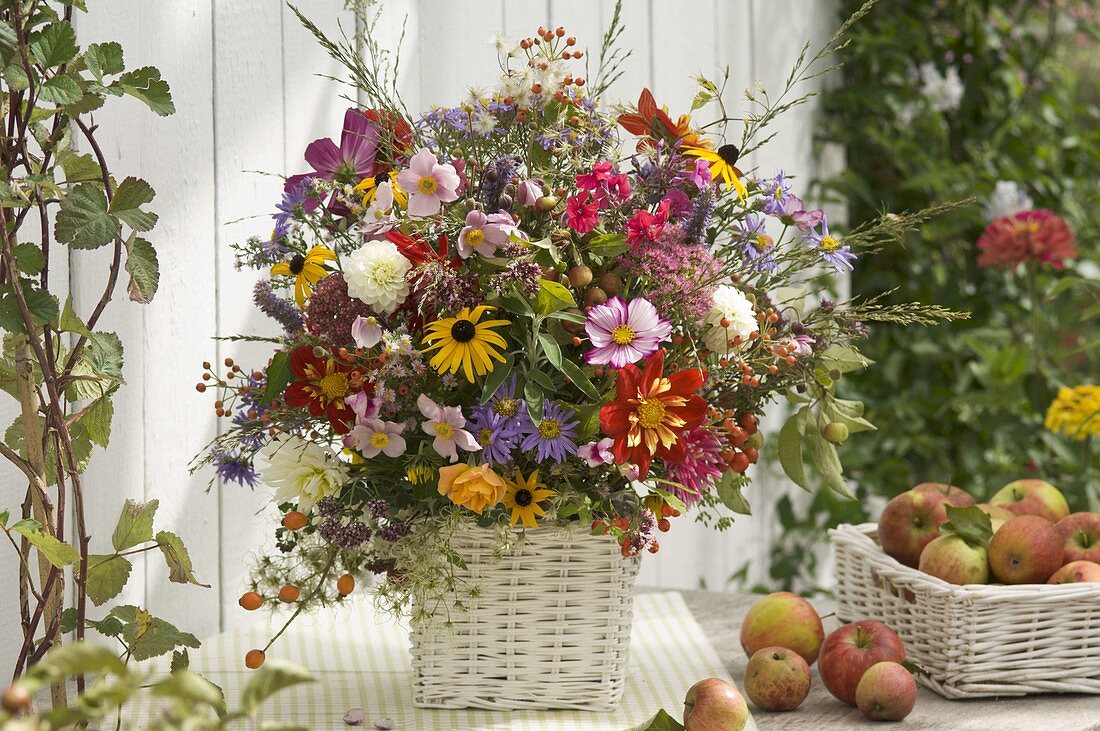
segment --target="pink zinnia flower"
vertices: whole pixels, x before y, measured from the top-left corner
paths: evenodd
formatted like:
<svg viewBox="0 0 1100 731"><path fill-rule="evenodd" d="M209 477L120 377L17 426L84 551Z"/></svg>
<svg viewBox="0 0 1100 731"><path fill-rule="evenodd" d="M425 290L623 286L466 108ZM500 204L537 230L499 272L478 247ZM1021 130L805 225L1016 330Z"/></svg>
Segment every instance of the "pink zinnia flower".
<svg viewBox="0 0 1100 731"><path fill-rule="evenodd" d="M398 174L398 183L410 194L407 210L410 216L429 216L438 213L443 203L456 200L458 196L456 191L462 183L454 167L449 164L439 164L435 155L427 149L422 149L410 159L410 167L403 170Z"/></svg>
<svg viewBox="0 0 1100 731"><path fill-rule="evenodd" d="M584 353L585 361L590 364L609 364L614 368L619 369L648 357L657 351L660 342L669 337L671 330L670 320L660 318L655 307L645 298L636 298L627 303L621 297L615 297L603 304L589 308L585 325L586 332L594 348Z"/></svg>
<svg viewBox="0 0 1100 731"><path fill-rule="evenodd" d="M439 405L426 395L421 393L417 402L418 408L427 419L422 424L423 432L435 438L432 445L437 453L449 459L452 463L457 461L457 447L467 451L480 451L481 447L471 433L463 429L466 423L459 406L449 407Z"/></svg>
<svg viewBox="0 0 1100 731"><path fill-rule="evenodd" d="M382 453L391 458L396 458L406 451L406 443L401 433L404 429L404 425L400 423L384 421L377 419L371 419L357 425L345 439L346 446L356 447L365 458L373 458Z"/></svg>
<svg viewBox="0 0 1100 731"><path fill-rule="evenodd" d="M700 501L703 493L712 488L715 482L725 471L726 465L721 456L722 444L718 437L705 428L696 428L683 433L679 439L685 444L685 456L682 462L674 463L666 463L666 475L669 480L680 484L685 487L669 486L669 491L684 502L688 506L693 506Z"/></svg>
<svg viewBox="0 0 1100 731"><path fill-rule="evenodd" d="M591 195L587 191L583 191L568 198L566 208L566 219L569 226L579 233L587 233L595 228L599 220L599 205L597 201L591 199Z"/></svg>
<svg viewBox="0 0 1100 731"><path fill-rule="evenodd" d="M459 235L457 249L460 257L465 259L476 253L486 257L492 257L499 246L509 242L510 235L514 234L523 238L527 237L518 229L514 220L507 212L488 214L478 210L472 210L467 214L464 227Z"/></svg>
<svg viewBox="0 0 1100 731"><path fill-rule="evenodd" d="M663 231L668 220L671 206L671 201L666 197L659 205L656 214L643 209L636 211L627 222L627 242L633 246L649 241L657 241Z"/></svg>
<svg viewBox="0 0 1100 731"><path fill-rule="evenodd" d="M1077 248L1074 233L1063 219L1051 211L1040 209L1024 211L998 219L987 227L977 242L980 253L977 262L982 267L998 266L1015 268L1030 261L1062 268L1064 261L1077 255Z"/></svg>

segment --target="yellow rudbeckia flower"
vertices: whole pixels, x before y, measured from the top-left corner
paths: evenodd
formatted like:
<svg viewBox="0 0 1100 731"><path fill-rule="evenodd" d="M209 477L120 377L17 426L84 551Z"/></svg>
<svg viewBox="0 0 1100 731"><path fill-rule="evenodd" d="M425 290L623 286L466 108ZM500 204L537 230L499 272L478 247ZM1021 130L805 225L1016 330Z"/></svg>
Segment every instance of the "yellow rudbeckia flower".
<svg viewBox="0 0 1100 731"><path fill-rule="evenodd" d="M747 190L741 180L741 172L735 165L741 151L733 144L724 144L716 150L711 150L698 147L683 146L683 153L703 159L710 163L710 172L712 181L720 179L724 182L727 188L733 187L741 200L747 199Z"/></svg>
<svg viewBox="0 0 1100 731"><path fill-rule="evenodd" d="M472 309L464 308L454 317L440 319L429 324L423 342L432 344L422 352L436 351L429 364L441 374L448 372L455 373L461 368L468 381L472 383L476 376L483 376L492 371L494 366L493 360L503 363L505 359L498 349L506 348L507 344L503 337L491 328L510 325L508 320L479 320L485 313L496 308L486 305L480 305Z"/></svg>
<svg viewBox="0 0 1100 731"><path fill-rule="evenodd" d="M336 256L334 252L324 246L314 246L304 255L296 254L287 262L281 262L273 266L271 270L271 276L291 276L295 278L295 299L300 309L304 307L305 301L312 293L313 287L329 273L323 266L324 262L336 260Z"/></svg>
<svg viewBox="0 0 1100 731"><path fill-rule="evenodd" d="M526 479L518 469L515 473L515 479L508 482L507 490L503 496L502 501L506 508L511 510L511 525L515 526L521 519L524 527L534 529L538 527L537 518L546 515L545 511L539 503L546 501L556 495L555 491L538 482L538 469L535 469Z"/></svg>

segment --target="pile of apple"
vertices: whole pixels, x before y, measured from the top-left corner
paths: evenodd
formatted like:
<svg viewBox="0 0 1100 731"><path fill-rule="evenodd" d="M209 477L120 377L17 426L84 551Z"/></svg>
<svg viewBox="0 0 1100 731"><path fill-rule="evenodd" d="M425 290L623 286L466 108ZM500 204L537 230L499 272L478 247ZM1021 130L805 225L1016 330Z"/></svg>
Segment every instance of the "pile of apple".
<svg viewBox="0 0 1100 731"><path fill-rule="evenodd" d="M959 487L936 483L923 483L889 501L878 523L877 540L885 552L901 563L956 585L997 583L1018 584L1100 582L1100 513L1071 513L1064 495L1055 486L1038 479L1021 479L1004 486L986 503L976 504L974 498Z"/></svg>

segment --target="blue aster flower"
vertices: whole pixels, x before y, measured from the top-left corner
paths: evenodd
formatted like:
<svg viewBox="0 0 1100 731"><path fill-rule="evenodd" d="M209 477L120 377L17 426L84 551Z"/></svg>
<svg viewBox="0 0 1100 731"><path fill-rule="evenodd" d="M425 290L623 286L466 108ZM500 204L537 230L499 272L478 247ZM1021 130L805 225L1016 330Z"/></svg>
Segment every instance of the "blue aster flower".
<svg viewBox="0 0 1100 731"><path fill-rule="evenodd" d="M748 214L745 218L737 222L737 227L741 249L740 253L744 262L750 265L757 271L773 271L777 266L774 254L775 243L773 239L766 233L766 218L755 214Z"/></svg>
<svg viewBox="0 0 1100 731"><path fill-rule="evenodd" d="M548 401L544 404L542 420L536 425L529 420L524 429L525 435L520 447L526 452L534 451L538 462L550 459L560 464L569 456L575 454L577 450L575 440L579 423L573 411L553 401Z"/></svg>
<svg viewBox="0 0 1100 731"><path fill-rule="evenodd" d="M819 252L823 259L833 265L838 272L849 271L853 269L851 262L858 258L851 251L849 246L843 243L841 239L833 235L829 231L827 221L823 214L820 226L820 231L812 229L803 236L803 240L810 248Z"/></svg>
<svg viewBox="0 0 1100 731"><path fill-rule="evenodd" d="M790 185L783 170L779 170L772 178L761 181L763 210L766 214L774 216L782 215L788 201L791 196Z"/></svg>
<svg viewBox="0 0 1100 731"><path fill-rule="evenodd" d="M509 462L522 434L519 418L507 418L494 412L488 405L474 407L471 411L471 416L467 423L467 428L481 447L480 454L486 464L493 466Z"/></svg>

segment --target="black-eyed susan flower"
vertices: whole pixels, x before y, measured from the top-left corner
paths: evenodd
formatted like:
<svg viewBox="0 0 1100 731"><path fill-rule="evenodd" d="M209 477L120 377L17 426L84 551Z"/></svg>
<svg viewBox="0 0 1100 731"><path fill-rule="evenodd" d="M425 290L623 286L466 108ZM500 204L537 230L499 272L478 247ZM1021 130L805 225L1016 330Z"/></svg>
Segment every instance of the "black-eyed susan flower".
<svg viewBox="0 0 1100 731"><path fill-rule="evenodd" d="M692 146L682 146L683 153L705 160L710 164L710 172L712 181L722 180L727 188L733 187L740 198L744 200L747 196L747 191L740 179L742 174L736 166L740 151L735 145L725 144L713 150Z"/></svg>
<svg viewBox="0 0 1100 731"><path fill-rule="evenodd" d="M430 359L430 365L440 373L455 373L461 368L468 381L473 382L476 376L484 376L494 369L494 360L502 363L506 360L499 350L507 347L506 340L492 328L510 325L508 320L481 320L482 315L496 308L485 305L480 305L472 309L464 308L454 317L440 319L429 324L423 342L432 344L424 352L438 351Z"/></svg>
<svg viewBox="0 0 1100 731"><path fill-rule="evenodd" d="M313 287L330 272L324 267L324 262L336 260L336 256L334 252L324 246L314 246L305 255L296 254L287 262L281 262L273 266L271 270L271 276L286 276L295 278L295 300L300 308L304 308L305 300L311 295Z"/></svg>
<svg viewBox="0 0 1100 731"><path fill-rule="evenodd" d="M502 499L503 504L511 511L511 525L515 526L521 519L524 527L534 529L538 527L537 518L542 517L547 513L540 504L556 495L555 491L548 488L538 481L539 470L535 469L526 479L518 469L515 473L514 481L509 479L507 489Z"/></svg>

